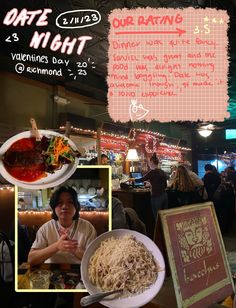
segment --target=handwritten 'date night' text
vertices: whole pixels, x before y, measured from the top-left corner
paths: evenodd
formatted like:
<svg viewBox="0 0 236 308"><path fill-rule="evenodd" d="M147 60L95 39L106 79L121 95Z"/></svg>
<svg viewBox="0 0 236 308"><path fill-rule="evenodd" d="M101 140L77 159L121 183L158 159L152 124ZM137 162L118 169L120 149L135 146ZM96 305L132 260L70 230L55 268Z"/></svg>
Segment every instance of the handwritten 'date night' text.
<svg viewBox="0 0 236 308"><path fill-rule="evenodd" d="M157 120L165 122L183 120L222 120L228 116L227 109L227 69L228 65L227 50L227 28L228 16L226 12L213 9L197 9L190 8L181 10L171 9L148 9L122 10L116 10L108 17L111 25L109 39L108 93L109 111L111 117L115 120L123 121ZM116 108L119 103L120 109ZM194 21L190 16L194 16Z"/></svg>
<svg viewBox="0 0 236 308"><path fill-rule="evenodd" d="M72 38L72 39L68 36L62 39L61 35L59 33L53 37L50 31L38 33L40 32L35 31L29 45L29 47L36 49L40 47L45 48L49 46L50 50L55 51L59 51L63 54L72 54L72 52L76 52L79 56L81 54L85 45L87 41L91 40L93 38L90 36L81 36L77 38ZM48 25L48 14L52 13L52 9L46 8L43 10L28 11L27 9L22 9L19 13L17 9L18 8L14 8L8 12L3 20L3 24L9 26L11 25L15 27L20 26L31 26L34 22L37 27L43 27Z"/></svg>

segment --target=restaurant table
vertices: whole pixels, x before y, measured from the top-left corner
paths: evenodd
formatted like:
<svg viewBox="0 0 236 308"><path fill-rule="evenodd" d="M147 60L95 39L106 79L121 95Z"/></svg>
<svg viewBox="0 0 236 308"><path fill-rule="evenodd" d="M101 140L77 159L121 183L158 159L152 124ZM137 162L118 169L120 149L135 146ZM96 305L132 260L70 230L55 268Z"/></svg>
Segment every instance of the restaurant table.
<svg viewBox="0 0 236 308"><path fill-rule="evenodd" d="M74 303L73 308L80 308L80 302L81 298L88 295L88 293L75 293L74 296ZM169 307L165 306L155 303L151 302L147 304L141 307L145 308L171 308ZM105 306L99 303L95 303L88 306L91 308L98 308L103 307Z"/></svg>
<svg viewBox="0 0 236 308"><path fill-rule="evenodd" d="M167 277L165 280L163 285L159 292L152 301L140 307L145 308L177 308L176 296L175 295L174 289L173 282L171 277ZM74 293L74 303L73 308L80 308L80 302L81 298L88 295L88 293L84 292L82 293ZM218 303L216 303L211 305L207 308L236 308L235 306L224 306L225 305ZM91 308L100 308L104 307L103 305L98 303L94 303L94 304L88 306Z"/></svg>
<svg viewBox="0 0 236 308"><path fill-rule="evenodd" d="M50 285L49 289L67 289L72 290L80 283L82 288L83 286L80 274L80 264L63 264L43 263L37 266L30 267L29 263L22 263L18 269L18 290L30 289L30 282L29 275L32 271L40 269L49 270L52 274L50 281ZM55 285L59 286L59 284L56 280L58 276L61 282L62 278L64 283L60 283L60 288ZM54 279L51 278L54 277Z"/></svg>
<svg viewBox="0 0 236 308"><path fill-rule="evenodd" d="M177 306L174 289L173 283L171 277L167 277L165 280L163 285L159 292L154 298L152 301L141 307L146 308L177 308ZM74 293L74 304L73 308L80 308L80 302L81 298L89 294L87 293L82 292L84 293ZM91 308L96 308L105 307L99 303L95 303L89 306Z"/></svg>
<svg viewBox="0 0 236 308"><path fill-rule="evenodd" d="M173 283L171 277L167 277L165 280L163 285L159 292L152 301L140 307L145 308L177 308L176 298L175 295ZM73 308L80 308L80 302L81 298L89 294L87 293L82 292L84 293L74 293L74 304ZM95 303L89 306L91 308L98 308L105 307L99 303ZM124 308L126 307L122 307L120 308Z"/></svg>
<svg viewBox="0 0 236 308"><path fill-rule="evenodd" d="M30 288L30 283L28 275L32 270L39 269L45 269L49 270L53 272L56 270L62 272L60 273L74 272L74 271L78 272L80 277L80 264L54 264L44 263L39 266L32 267L31 269L29 263L22 263L19 267L18 272L22 270L26 272L23 274L18 274L18 290L26 291L25 290ZM163 285L161 289L154 299L151 302L141 307L146 308L177 308L177 306L175 294L172 279L171 277L166 277ZM73 304L73 308L80 308L80 302L81 298L89 294L85 290L81 292L81 290L73 289L68 289L65 291L71 291L75 292L73 296L74 298ZM98 303L93 304L88 307L95 308L99 308L104 307L103 305ZM218 304L215 304L208 308L226 307ZM60 289L55 289L51 283L50 288L51 289L56 291ZM82 281L80 280L78 283Z"/></svg>

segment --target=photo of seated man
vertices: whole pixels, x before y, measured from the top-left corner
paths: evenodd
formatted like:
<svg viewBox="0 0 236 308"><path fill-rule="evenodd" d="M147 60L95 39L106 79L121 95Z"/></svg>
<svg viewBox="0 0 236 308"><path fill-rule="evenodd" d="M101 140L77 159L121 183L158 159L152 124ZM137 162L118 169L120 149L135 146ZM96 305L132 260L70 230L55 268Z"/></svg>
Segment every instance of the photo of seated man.
<svg viewBox="0 0 236 308"><path fill-rule="evenodd" d="M18 290L32 289L36 290L47 289L53 290L62 289L70 289L75 291L84 288L80 273L80 268L82 259L85 252L90 243L99 235L111 229L110 208L110 191L111 187L110 183L111 171L109 166L85 166L77 168L76 172L65 182L58 186L51 188L35 190L29 190L19 187L17 199L24 198L28 210L18 210L17 230L18 239L17 243L18 255ZM108 192L104 198L103 194L104 190Z"/></svg>

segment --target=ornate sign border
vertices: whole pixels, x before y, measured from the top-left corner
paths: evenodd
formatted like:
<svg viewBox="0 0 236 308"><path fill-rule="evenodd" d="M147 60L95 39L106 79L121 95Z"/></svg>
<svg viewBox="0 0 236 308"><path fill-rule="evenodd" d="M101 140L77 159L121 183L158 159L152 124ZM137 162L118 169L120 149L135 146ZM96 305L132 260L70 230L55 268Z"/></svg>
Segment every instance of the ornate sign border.
<svg viewBox="0 0 236 308"><path fill-rule="evenodd" d="M179 308L198 308L207 307L219 301L232 294L234 290L234 286L232 277L227 259L223 241L215 212L213 202L205 202L207 203L189 205L167 210L162 210L159 212L163 228L167 252L175 291L177 302Z"/></svg>

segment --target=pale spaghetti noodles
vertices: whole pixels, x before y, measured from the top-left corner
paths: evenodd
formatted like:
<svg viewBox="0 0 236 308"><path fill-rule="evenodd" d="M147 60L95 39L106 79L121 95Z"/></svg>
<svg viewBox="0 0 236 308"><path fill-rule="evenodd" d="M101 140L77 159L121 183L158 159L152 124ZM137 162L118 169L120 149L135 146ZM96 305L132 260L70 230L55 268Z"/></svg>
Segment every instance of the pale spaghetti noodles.
<svg viewBox="0 0 236 308"><path fill-rule="evenodd" d="M140 293L142 292L156 281L158 274L158 267L153 256L146 248L143 244L135 239L134 236L126 235L116 239L112 237L101 242L99 247L91 258L89 262L88 272L90 281L100 289L104 291L119 289L124 289L124 293Z"/></svg>

